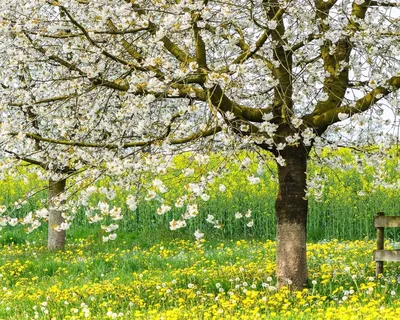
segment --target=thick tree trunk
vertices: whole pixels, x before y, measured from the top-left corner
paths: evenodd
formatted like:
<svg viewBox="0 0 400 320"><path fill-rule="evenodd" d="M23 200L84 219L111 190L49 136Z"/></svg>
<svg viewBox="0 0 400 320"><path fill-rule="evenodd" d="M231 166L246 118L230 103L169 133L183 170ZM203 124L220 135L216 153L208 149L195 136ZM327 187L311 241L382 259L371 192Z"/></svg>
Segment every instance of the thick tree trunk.
<svg viewBox="0 0 400 320"><path fill-rule="evenodd" d="M58 250L62 250L65 248L66 238L66 230L56 231L54 227L60 226L65 220L62 215L63 210L53 209L54 205L52 203L53 198L57 196L65 191L66 183L66 179L58 181L49 180L49 208L48 231L48 249L53 251Z"/></svg>
<svg viewBox="0 0 400 320"><path fill-rule="evenodd" d="M307 286L308 278L308 272L306 252L306 231L308 207L308 202L305 198L306 180L306 173L308 152L303 146L298 147L288 147L279 153L285 160L285 166L278 166L279 190L276 202L277 232L277 250L276 255L278 288L287 285L293 290L301 290Z"/></svg>

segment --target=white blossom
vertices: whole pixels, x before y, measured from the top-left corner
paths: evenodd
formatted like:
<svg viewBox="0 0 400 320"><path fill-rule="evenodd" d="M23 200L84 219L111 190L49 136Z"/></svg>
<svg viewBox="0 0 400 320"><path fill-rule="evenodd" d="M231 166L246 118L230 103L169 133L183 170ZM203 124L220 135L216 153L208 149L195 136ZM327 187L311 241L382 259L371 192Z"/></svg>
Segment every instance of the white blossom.
<svg viewBox="0 0 400 320"><path fill-rule="evenodd" d="M186 224L185 220L174 220L170 221L170 230L176 230L182 228L186 226Z"/></svg>
<svg viewBox="0 0 400 320"><path fill-rule="evenodd" d="M200 232L200 230L196 230L194 234L194 235L197 241L198 240L199 240L203 238L204 237L204 233Z"/></svg>

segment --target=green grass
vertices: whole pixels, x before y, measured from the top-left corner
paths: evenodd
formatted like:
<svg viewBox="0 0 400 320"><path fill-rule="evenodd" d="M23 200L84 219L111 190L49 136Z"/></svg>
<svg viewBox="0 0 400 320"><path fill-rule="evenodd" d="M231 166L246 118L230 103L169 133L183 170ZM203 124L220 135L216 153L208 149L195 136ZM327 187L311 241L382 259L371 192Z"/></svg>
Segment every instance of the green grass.
<svg viewBox="0 0 400 320"><path fill-rule="evenodd" d="M121 319L340 319L395 319L400 309L398 281L400 266L394 263L386 264L385 277L375 278L375 265L372 260L373 241L335 241L310 243L308 247L308 257L310 269L310 288L302 292L291 293L286 290L276 291L275 268L275 243L271 241L247 240L206 241L201 244L188 240L166 238L162 240L122 233L116 241L105 244L93 237L71 241L64 252L51 253L39 244L17 244L10 242L0 247L0 319L107 319L115 317Z"/></svg>

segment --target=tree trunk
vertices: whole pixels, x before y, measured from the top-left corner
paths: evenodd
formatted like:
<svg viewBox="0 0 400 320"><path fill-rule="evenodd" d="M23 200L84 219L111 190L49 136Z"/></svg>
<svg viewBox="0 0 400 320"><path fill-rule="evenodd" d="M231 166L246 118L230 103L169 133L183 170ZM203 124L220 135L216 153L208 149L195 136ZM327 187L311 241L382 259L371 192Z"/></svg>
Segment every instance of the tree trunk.
<svg viewBox="0 0 400 320"><path fill-rule="evenodd" d="M65 248L66 238L66 230L56 231L55 227L62 225L60 224L66 221L62 215L63 211L62 210L54 209L54 205L52 203L53 198L57 197L57 196L65 191L66 183L66 179L58 181L49 180L49 207L48 230L48 249L52 251L58 250L62 250Z"/></svg>
<svg viewBox="0 0 400 320"><path fill-rule="evenodd" d="M277 230L276 241L277 239L277 249L276 256L278 288L287 284L291 290L301 290L307 286L308 278L308 272L306 252L306 231L308 207L308 202L305 198L306 182L306 173L308 152L303 145L299 147L288 147L279 153L285 160L285 166L278 166L279 189L276 204Z"/></svg>

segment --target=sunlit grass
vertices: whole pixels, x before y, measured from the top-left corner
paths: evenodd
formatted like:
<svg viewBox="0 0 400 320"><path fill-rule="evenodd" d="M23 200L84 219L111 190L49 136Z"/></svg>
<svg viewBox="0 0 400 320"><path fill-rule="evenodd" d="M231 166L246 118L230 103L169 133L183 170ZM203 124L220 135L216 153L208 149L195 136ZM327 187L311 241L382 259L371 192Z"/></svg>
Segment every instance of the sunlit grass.
<svg viewBox="0 0 400 320"><path fill-rule="evenodd" d="M1 247L0 260L0 319L105 319L109 318L132 319L289 319L394 319L399 316L400 307L398 286L400 266L394 263L386 265L385 277L375 279L375 265L372 259L373 241L333 241L308 244L308 256L310 268L310 288L301 292L277 291L276 286L274 257L276 244L272 241L241 240L203 242L201 246L194 241L177 239L152 242L148 240L143 242L141 238L129 238L123 234L119 240L105 244L93 237L86 239L77 239L69 244L64 252L48 253L45 247L34 243L14 244L10 243Z"/></svg>

